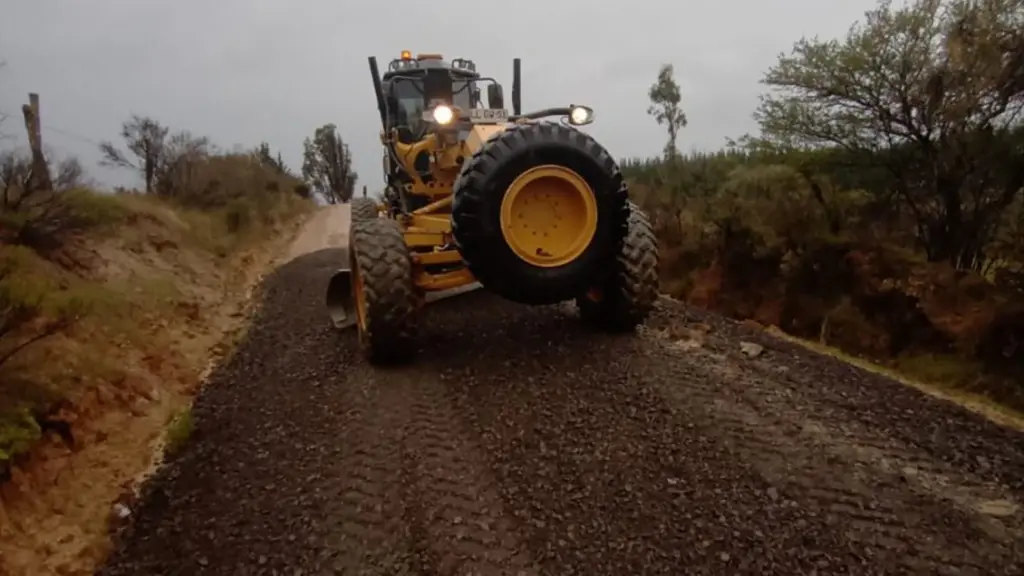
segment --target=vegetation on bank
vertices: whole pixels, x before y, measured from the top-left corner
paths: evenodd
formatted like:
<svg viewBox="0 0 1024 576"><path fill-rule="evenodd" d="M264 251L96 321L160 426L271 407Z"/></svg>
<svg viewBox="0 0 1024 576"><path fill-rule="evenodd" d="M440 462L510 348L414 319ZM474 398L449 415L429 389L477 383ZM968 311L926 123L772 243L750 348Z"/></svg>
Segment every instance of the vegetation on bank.
<svg viewBox="0 0 1024 576"><path fill-rule="evenodd" d="M669 130L664 157L623 162L635 196L654 217L663 254L662 285L670 294L742 319L750 319L890 365L919 379L988 395L1018 409L1024 409L1024 93L1024 3L1020 0L913 0L902 8L883 2L839 40L802 39L763 76L767 89L755 113L761 132L729 142L722 150L681 155L675 147L677 135L685 136L686 117L671 66L664 67L649 93L652 117Z"/></svg>
<svg viewBox="0 0 1024 576"><path fill-rule="evenodd" d="M26 125L30 127L30 151L8 150L0 152L0 484L12 467L43 435L52 432L70 446L75 446L74 415L83 396L113 385L115 389L130 378L126 357L139 356L159 372L159 363L174 361L172 334L186 331L188 321L201 323L209 309L220 304L230 279L223 275L245 251L282 232L285 225L312 207L310 188L284 165L265 143L252 150L221 151L207 139L184 131L174 132L151 118L133 116L121 126L122 143L103 143L104 163L139 172L144 191L118 189L114 194L89 189L83 167L72 158L57 162L43 155L38 133L31 133L31 110L26 106Z"/></svg>

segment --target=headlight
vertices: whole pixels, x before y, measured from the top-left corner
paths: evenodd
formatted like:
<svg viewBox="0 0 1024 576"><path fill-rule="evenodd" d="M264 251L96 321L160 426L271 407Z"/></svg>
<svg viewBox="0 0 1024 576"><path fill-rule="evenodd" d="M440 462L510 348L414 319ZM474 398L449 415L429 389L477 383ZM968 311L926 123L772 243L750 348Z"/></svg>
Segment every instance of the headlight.
<svg viewBox="0 0 1024 576"><path fill-rule="evenodd" d="M448 124L453 120L454 114L453 110L449 107L444 105L439 105L433 109L433 118L436 123L444 125Z"/></svg>
<svg viewBox="0 0 1024 576"><path fill-rule="evenodd" d="M570 108L569 120L570 124L577 125L583 125L591 123L593 120L593 110L584 106L574 106Z"/></svg>

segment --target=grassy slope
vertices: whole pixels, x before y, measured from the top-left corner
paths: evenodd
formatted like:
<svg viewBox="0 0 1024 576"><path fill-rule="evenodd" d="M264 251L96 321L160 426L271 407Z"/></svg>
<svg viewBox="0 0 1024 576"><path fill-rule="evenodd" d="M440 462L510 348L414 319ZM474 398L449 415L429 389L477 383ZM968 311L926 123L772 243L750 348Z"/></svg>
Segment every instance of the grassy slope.
<svg viewBox="0 0 1024 576"><path fill-rule="evenodd" d="M210 212L188 211L140 196L110 196L78 191L67 198L77 212L90 214L90 229L47 257L20 247L0 246L0 261L9 264L0 286L8 301L30 299L45 314L16 335L0 340L0 353L28 337L49 317L73 312L79 318L71 328L24 349L0 368L0 473L6 470L9 481L0 486L0 573L89 573L89 565L103 554L106 544L107 514L113 501L151 464L166 435L179 436L190 399L212 359L230 349L235 334L242 330L248 293L312 205L283 193L247 208L232 207ZM42 416L70 424L74 444L39 427Z"/></svg>

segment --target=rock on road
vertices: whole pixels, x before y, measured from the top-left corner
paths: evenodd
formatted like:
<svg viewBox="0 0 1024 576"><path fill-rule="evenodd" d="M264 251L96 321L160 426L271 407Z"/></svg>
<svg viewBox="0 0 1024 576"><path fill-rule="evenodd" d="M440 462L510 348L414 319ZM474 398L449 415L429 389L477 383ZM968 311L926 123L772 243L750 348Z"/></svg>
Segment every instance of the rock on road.
<svg viewBox="0 0 1024 576"><path fill-rule="evenodd" d="M196 429L187 446L154 477L101 575L358 574L532 575L767 574L1024 574L1024 436L894 382L673 302L663 301L646 329L632 337L585 332L568 306L533 308L507 303L481 290L431 304L423 314L418 363L398 369L372 369L357 353L355 331L335 332L321 303L328 278L343 257L343 237L330 237L343 217L317 214L301 242L333 247L299 255L265 280L263 305L236 354L214 373L193 407ZM759 355L743 354L741 339L764 347Z"/></svg>

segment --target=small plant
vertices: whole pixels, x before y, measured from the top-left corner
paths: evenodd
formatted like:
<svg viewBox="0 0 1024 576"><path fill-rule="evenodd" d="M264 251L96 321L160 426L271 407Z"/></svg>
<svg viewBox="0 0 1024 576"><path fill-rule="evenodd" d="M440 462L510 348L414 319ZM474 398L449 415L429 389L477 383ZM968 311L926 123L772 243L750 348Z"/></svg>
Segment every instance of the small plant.
<svg viewBox="0 0 1024 576"><path fill-rule="evenodd" d="M25 348L67 330L89 310L90 299L73 290L60 290L51 280L33 272L31 265L33 254L24 247L0 247L0 367Z"/></svg>
<svg viewBox="0 0 1024 576"><path fill-rule="evenodd" d="M186 408L177 414L169 423L166 431L165 440L166 452L169 454L176 454L184 447L194 431L195 426L193 416L190 408Z"/></svg>
<svg viewBox="0 0 1024 576"><path fill-rule="evenodd" d="M40 439L41 431L30 410L26 408L20 408L5 415L0 414L0 484L8 479L11 466L15 457L28 451L34 443Z"/></svg>

